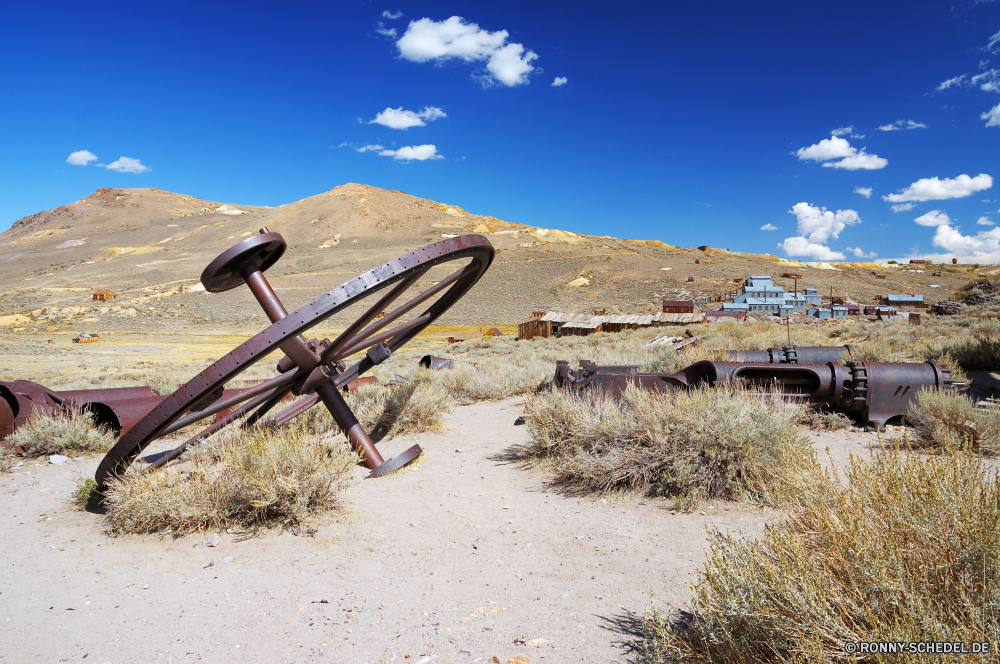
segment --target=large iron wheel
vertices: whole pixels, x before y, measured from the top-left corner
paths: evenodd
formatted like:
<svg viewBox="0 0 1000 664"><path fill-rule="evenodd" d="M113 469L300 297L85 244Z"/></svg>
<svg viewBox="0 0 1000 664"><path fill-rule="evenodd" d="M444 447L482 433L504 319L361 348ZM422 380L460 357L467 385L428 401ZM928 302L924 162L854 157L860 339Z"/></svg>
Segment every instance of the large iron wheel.
<svg viewBox="0 0 1000 664"><path fill-rule="evenodd" d="M228 353L182 386L121 435L119 441L100 463L95 478L102 491L110 479L123 473L149 444L182 428L227 411L226 415L171 451L150 460L155 469L177 458L189 444L201 439L240 419L246 428L260 421L281 401L291 394L303 397L269 418L280 425L322 400L375 477L394 471L420 455L419 446L385 462L340 395L339 389L384 360L439 317L475 285L493 261L494 250L488 239L480 235L465 235L428 245L365 272L288 314L262 274L281 257L286 245L282 237L265 229L221 254L206 268L201 280L208 292L222 292L246 283L273 324ZM306 340L302 335L334 314L389 289L333 341ZM225 385L279 348L286 354L277 365L277 375L253 387L239 390L225 390ZM389 312L388 307L414 286L432 267L461 262L455 271ZM429 301L430 305L417 316L408 315Z"/></svg>

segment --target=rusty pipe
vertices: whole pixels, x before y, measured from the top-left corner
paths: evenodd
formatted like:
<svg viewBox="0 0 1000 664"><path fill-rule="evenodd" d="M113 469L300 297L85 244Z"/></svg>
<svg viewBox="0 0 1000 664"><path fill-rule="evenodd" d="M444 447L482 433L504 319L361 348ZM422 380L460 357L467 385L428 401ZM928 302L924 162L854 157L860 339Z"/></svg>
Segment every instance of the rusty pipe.
<svg viewBox="0 0 1000 664"><path fill-rule="evenodd" d="M346 403L338 390L329 381L320 385L316 392L331 414L335 422L346 434L352 446L357 453L362 456L365 467L372 471L383 464L384 460L366 432Z"/></svg>

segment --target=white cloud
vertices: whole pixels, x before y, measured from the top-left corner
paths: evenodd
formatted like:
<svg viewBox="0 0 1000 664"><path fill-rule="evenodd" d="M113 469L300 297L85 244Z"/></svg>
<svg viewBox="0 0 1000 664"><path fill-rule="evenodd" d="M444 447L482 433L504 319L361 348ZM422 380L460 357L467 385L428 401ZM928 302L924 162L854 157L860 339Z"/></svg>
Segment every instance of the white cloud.
<svg viewBox="0 0 1000 664"><path fill-rule="evenodd" d="M895 204L891 206L892 212L897 213L908 211L913 209L917 206L913 203L907 202L909 203L903 203Z"/></svg>
<svg viewBox="0 0 1000 664"><path fill-rule="evenodd" d="M997 106L988 111L983 113L980 118L987 121L986 127L995 126L1000 126L1000 103Z"/></svg>
<svg viewBox="0 0 1000 664"><path fill-rule="evenodd" d="M974 236L968 236L962 235L959 229L948 225L942 225L937 227L931 243L935 246L943 249L962 262L975 263L993 263L1000 262L1000 228L996 228L986 231L980 231Z"/></svg>
<svg viewBox="0 0 1000 664"><path fill-rule="evenodd" d="M944 81L936 87L936 91L943 91L948 89L952 87L960 87L967 75L963 74Z"/></svg>
<svg viewBox="0 0 1000 664"><path fill-rule="evenodd" d="M382 145L376 144L368 144L356 149L357 152L362 153L370 151L381 151L385 149Z"/></svg>
<svg viewBox="0 0 1000 664"><path fill-rule="evenodd" d="M824 243L829 239L837 239L846 226L855 225L861 223L858 213L853 210L839 210L832 212L823 207L812 206L805 202L801 202L793 206L789 213L795 215L797 219L797 228L800 234L807 237L810 242Z"/></svg>
<svg viewBox="0 0 1000 664"><path fill-rule="evenodd" d="M422 161L430 159L443 159L443 155L438 155L436 151L436 146L432 144L412 146L406 146L396 150L383 150L378 153L382 156L391 156L398 160L410 161L415 160Z"/></svg>
<svg viewBox="0 0 1000 664"><path fill-rule="evenodd" d="M794 153L800 160L824 161L852 156L856 152L855 148L852 148L847 140L835 135L835 136L829 139L823 139L818 143L805 148L801 148Z"/></svg>
<svg viewBox="0 0 1000 664"><path fill-rule="evenodd" d="M475 23L466 23L462 17L453 16L443 21L434 21L426 17L410 23L406 31L396 44L403 58L416 62L425 62L433 60L440 62L455 58L468 62L486 61L486 67L493 79L507 86L514 86L527 83L529 74L536 68L530 63L539 57L519 43L507 43L508 32L504 29L493 33L482 29Z"/></svg>
<svg viewBox="0 0 1000 664"><path fill-rule="evenodd" d="M798 150L794 153L799 160L825 162L822 166L848 170L875 170L883 168L888 164L887 160L876 155L869 155L864 148L860 150L851 146L847 140L836 135L828 139L824 139L813 145ZM840 161L833 162L834 158Z"/></svg>
<svg viewBox="0 0 1000 664"><path fill-rule="evenodd" d="M391 128L404 130L410 127L425 126L426 122L447 117L442 109L435 107L426 107L420 113L399 108L397 109L387 108L376 116L374 120L368 122L368 124L379 124Z"/></svg>
<svg viewBox="0 0 1000 664"><path fill-rule="evenodd" d="M559 87L565 85L568 81L568 77L556 77L551 85L554 87Z"/></svg>
<svg viewBox="0 0 1000 664"><path fill-rule="evenodd" d="M981 90L989 92L1000 92L1000 70L995 69L991 69L971 78L971 84L980 86Z"/></svg>
<svg viewBox="0 0 1000 664"><path fill-rule="evenodd" d="M984 226L995 226L996 224L986 216L982 216L976 221L977 225Z"/></svg>
<svg viewBox="0 0 1000 664"><path fill-rule="evenodd" d="M117 160L109 164L103 166L104 168L118 172L129 173L142 173L152 170L147 166L142 164L140 160L122 156Z"/></svg>
<svg viewBox="0 0 1000 664"><path fill-rule="evenodd" d="M986 50L995 55L1000 55L1000 49L994 50L994 46L1000 45L1000 29L995 34L990 37L990 40L986 46Z"/></svg>
<svg viewBox="0 0 1000 664"><path fill-rule="evenodd" d="M865 149L863 148L856 154L835 162L828 162L823 164L824 167L829 167L848 170L876 170L884 168L888 163L887 159L866 153Z"/></svg>
<svg viewBox="0 0 1000 664"><path fill-rule="evenodd" d="M918 217L914 220L918 225L930 227L949 225L951 221L947 214L938 210L932 210Z"/></svg>
<svg viewBox="0 0 1000 664"><path fill-rule="evenodd" d="M891 194L881 198L886 201L893 202L943 200L967 197L976 192L990 188L993 183L992 177L987 174L980 174L973 178L963 173L954 179L924 178L919 180L897 194Z"/></svg>
<svg viewBox="0 0 1000 664"><path fill-rule="evenodd" d="M804 237L789 237L777 246L790 256L799 256L810 257L820 261L842 260L846 257L843 253L831 250L830 248L821 244L811 242Z"/></svg>
<svg viewBox="0 0 1000 664"><path fill-rule="evenodd" d="M508 86L515 86L527 82L527 75L535 68L529 63L539 57L531 50L526 51L521 44L511 43L496 51L490 58L487 64L487 68L497 80Z"/></svg>
<svg viewBox="0 0 1000 664"><path fill-rule="evenodd" d="M382 22L378 22L378 26L376 29L377 33L390 38L395 39L397 35L397 30L394 28L386 28Z"/></svg>
<svg viewBox="0 0 1000 664"><path fill-rule="evenodd" d="M860 247L846 247L845 249L851 252L855 257L862 258L873 258L877 256L877 253L873 252L867 253L863 251Z"/></svg>
<svg viewBox="0 0 1000 664"><path fill-rule="evenodd" d="M877 129L884 132L908 129L927 128L926 124L909 120L898 120L893 123L877 127Z"/></svg>
<svg viewBox="0 0 1000 664"><path fill-rule="evenodd" d="M861 195L867 199L871 197L873 190L871 187L866 188L864 187L856 186L852 192Z"/></svg>
<svg viewBox="0 0 1000 664"><path fill-rule="evenodd" d="M836 137L838 136L849 135L853 132L854 128L853 126L847 126L838 128L831 131L831 135Z"/></svg>
<svg viewBox="0 0 1000 664"><path fill-rule="evenodd" d="M766 225L761 226L760 230L763 231L771 231L778 230L781 228L769 223L764 224Z"/></svg>
<svg viewBox="0 0 1000 664"><path fill-rule="evenodd" d="M393 13L388 10L384 10L381 15L383 17L391 20L395 20L401 18L403 14L400 9Z"/></svg>
<svg viewBox="0 0 1000 664"><path fill-rule="evenodd" d="M79 150L81 151L76 151L70 154L65 162L71 165L86 166L89 162L98 160L96 155L86 150Z"/></svg>

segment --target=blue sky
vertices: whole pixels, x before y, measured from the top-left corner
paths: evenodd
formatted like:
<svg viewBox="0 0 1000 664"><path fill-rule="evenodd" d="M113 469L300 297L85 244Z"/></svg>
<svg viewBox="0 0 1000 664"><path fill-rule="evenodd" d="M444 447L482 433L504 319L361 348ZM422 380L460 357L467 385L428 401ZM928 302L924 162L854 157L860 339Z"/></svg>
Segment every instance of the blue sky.
<svg viewBox="0 0 1000 664"><path fill-rule="evenodd" d="M1000 263L1000 214L1000 99L1000 2L592 3L346 2L253 3L17 3L2 18L0 136L0 229L25 215L71 202L101 187L156 187L218 201L272 206L310 196L350 181L397 189L517 223L695 246L703 244L812 260L865 257L958 256L964 261Z"/></svg>

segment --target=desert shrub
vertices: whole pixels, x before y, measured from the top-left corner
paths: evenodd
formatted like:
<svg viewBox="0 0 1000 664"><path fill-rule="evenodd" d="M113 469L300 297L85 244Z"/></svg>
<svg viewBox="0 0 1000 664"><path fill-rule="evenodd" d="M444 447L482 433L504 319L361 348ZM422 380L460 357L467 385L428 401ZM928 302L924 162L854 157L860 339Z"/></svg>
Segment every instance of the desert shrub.
<svg viewBox="0 0 1000 664"><path fill-rule="evenodd" d="M842 413L835 411L825 409L817 405L809 405L804 408L802 417L799 422L813 429L818 429L832 431L842 430L853 426L851 419Z"/></svg>
<svg viewBox="0 0 1000 664"><path fill-rule="evenodd" d="M941 455L923 459L892 449L876 453L869 462L852 457L847 489L828 492L770 529L758 540L747 540L716 531L711 534L708 560L693 589L692 614L681 626L655 610L646 615L640 660L649 664L671 661L781 662L926 662L927 655L847 655L844 643L867 641L990 641L1000 630L1000 490L995 475L977 458L961 455Z"/></svg>
<svg viewBox="0 0 1000 664"><path fill-rule="evenodd" d="M90 412L81 414L44 416L32 418L7 438L8 443L21 446L26 454L36 456L77 452L107 452L116 442L115 436L107 430L96 425Z"/></svg>
<svg viewBox="0 0 1000 664"><path fill-rule="evenodd" d="M1000 370L1000 325L994 320L980 325L973 329L972 334L961 335L946 346L943 350L951 355L954 361L966 371L993 371Z"/></svg>
<svg viewBox="0 0 1000 664"><path fill-rule="evenodd" d="M808 482L807 477L817 467L811 446L795 425L801 414L801 406L787 402L776 395L755 395L729 387L660 393L628 388L619 401L597 392L576 393L557 390L530 397L525 406L532 437L524 455L549 460L556 478L567 485L600 491L625 490L674 497L682 507L689 508L699 499L740 497L771 503L774 486Z"/></svg>
<svg viewBox="0 0 1000 664"><path fill-rule="evenodd" d="M347 401L361 424L369 433L382 433L386 435L401 435L440 430L444 427L443 416L454 408L454 402L450 395L425 375L431 372L421 371L415 380L402 385L384 386L363 386L348 396ZM332 419L323 409L323 413L332 427Z"/></svg>
<svg viewBox="0 0 1000 664"><path fill-rule="evenodd" d="M972 450L987 455L1000 455L1000 410L995 407L978 408L974 400L963 394L953 391L921 390L909 407L908 420L914 424L920 437L918 441L934 447L952 450L971 445Z"/></svg>
<svg viewBox="0 0 1000 664"><path fill-rule="evenodd" d="M304 427L287 426L277 430L226 431L191 449L185 456L190 462L149 473L134 468L110 482L105 492L105 505L112 532L117 534L166 533L184 534L201 530L237 527L252 528L273 524L296 523L338 507L342 492L350 482L358 458L338 435L331 433L317 436Z"/></svg>
<svg viewBox="0 0 1000 664"><path fill-rule="evenodd" d="M851 359L861 361L884 362L889 362L894 361L893 355L894 351L892 345L888 339L874 339L852 346Z"/></svg>
<svg viewBox="0 0 1000 664"><path fill-rule="evenodd" d="M10 450L0 446L0 473L7 472L13 468L16 462L16 455Z"/></svg>
<svg viewBox="0 0 1000 664"><path fill-rule="evenodd" d="M464 363L457 364L453 369L439 372L434 383L460 403L466 404L481 401L501 400L535 391L541 383L553 376L555 366L554 361L545 361L534 359L524 362L511 362L506 358L485 358L475 365Z"/></svg>

